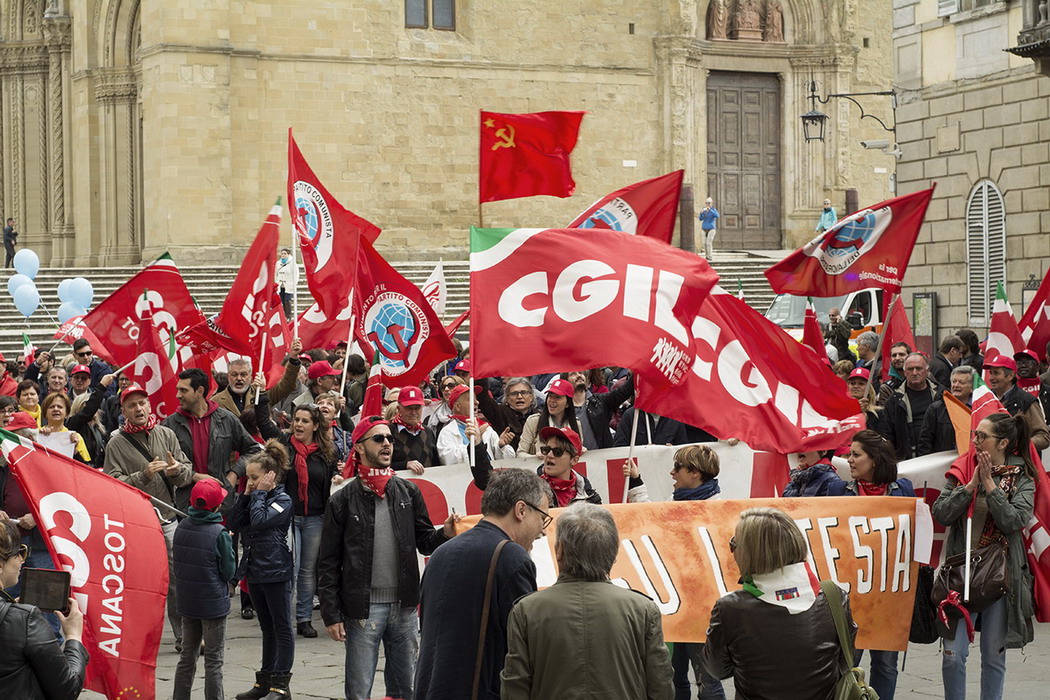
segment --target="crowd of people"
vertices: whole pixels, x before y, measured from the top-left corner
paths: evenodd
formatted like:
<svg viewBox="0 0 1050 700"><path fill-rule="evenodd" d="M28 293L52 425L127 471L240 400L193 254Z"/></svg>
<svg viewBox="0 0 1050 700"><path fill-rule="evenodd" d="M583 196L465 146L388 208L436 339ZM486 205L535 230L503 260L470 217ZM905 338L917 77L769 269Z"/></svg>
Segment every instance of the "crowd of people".
<svg viewBox="0 0 1050 700"><path fill-rule="evenodd" d="M88 340L78 340L65 358L40 350L28 365L8 361L0 412L5 429L46 444L153 497L169 560L167 615L179 656L172 696L189 699L199 656L204 658L206 699L222 698L225 621L238 594L241 617L259 622L261 654L255 684L236 698L289 699L298 637L315 638L315 609L329 638L345 645L344 697L370 698L381 649L387 698L690 697L692 676L700 698L726 697L721 681L731 677L740 698L830 698L846 670L832 609L841 610L850 630L849 660L859 665L848 596L813 587L804 537L784 512L764 507L743 512L730 542L744 587L715 603L705 644L664 644L659 609L643 595L612 585L608 576L620 546L616 525L578 463L586 450L631 444L650 444L679 445L669 475L675 501L718 498L719 459L706 431L649 413L634 419L632 375L620 368L473 380L469 356L457 358L420 385L386 389L382 415L361 415L367 381L366 361L343 345L305 351L296 339L280 379L270 390L247 358L230 361L225 372L186 369L177 376L178 409L163 420L154 415L149 394L94 356ZM885 382L870 337L860 336L856 361L843 357L832 365L868 422L841 451L851 476L843 481L831 463L834 451L800 453L782 496L916 496L911 483L897 475L898 461L957 446L942 392L969 404L975 372L986 371L989 386L1011 414L985 419L972 436L979 464L968 484L949 478L932 512L949 530L948 555L964 550L966 506L977 493L975 534L1009 552L1010 593L974 616L980 633L982 698L1002 697L1006 650L1032 641L1033 600L1020 532L1032 515L1034 483L1028 445L1050 446L1045 418L1050 384L1034 354L982 359L972 330L944 339L933 359L898 342ZM17 683L17 698L75 697L84 678L83 620L75 602L55 615L16 604L21 567L54 568L29 506L5 466L0 472L0 678ZM419 487L408 478L440 465L465 464L473 457L472 480L482 492L480 524L457 536L459 514L433 524ZM964 698L968 628L955 618L942 630L944 697ZM558 582L539 593L530 549L551 523L551 508L564 508L555 534ZM894 697L899 652L870 650L870 682L883 700ZM650 500L636 463L624 465L628 503ZM492 461L516 456L539 456L537 469L493 469ZM827 334L829 346L841 345L841 316L834 310ZM782 641L774 661L761 637L772 632ZM769 593L789 585L802 592L788 603ZM421 573L417 554L431 557Z"/></svg>

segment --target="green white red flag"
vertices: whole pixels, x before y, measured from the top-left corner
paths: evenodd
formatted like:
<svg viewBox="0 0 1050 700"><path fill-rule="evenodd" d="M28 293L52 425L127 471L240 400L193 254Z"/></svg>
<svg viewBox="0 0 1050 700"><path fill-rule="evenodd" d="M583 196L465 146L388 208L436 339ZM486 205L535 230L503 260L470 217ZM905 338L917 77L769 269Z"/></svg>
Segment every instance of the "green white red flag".
<svg viewBox="0 0 1050 700"><path fill-rule="evenodd" d="M24 364L28 367L34 360L36 348L32 343L27 333L23 332L22 334L23 344L23 352Z"/></svg>
<svg viewBox="0 0 1050 700"><path fill-rule="evenodd" d="M1017 353L1024 350L1026 346L1017 322L1011 305L1006 295L1002 282L997 282L996 293L990 324L988 337L985 343L985 356L986 360L990 359L999 355L1005 355L1011 358Z"/></svg>

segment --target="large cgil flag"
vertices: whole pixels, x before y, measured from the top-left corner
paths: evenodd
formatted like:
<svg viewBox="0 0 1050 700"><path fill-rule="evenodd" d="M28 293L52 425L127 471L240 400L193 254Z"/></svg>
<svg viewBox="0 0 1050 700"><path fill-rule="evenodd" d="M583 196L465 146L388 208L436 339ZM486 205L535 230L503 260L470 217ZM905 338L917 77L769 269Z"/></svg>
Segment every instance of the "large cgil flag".
<svg viewBox="0 0 1050 700"><path fill-rule="evenodd" d="M1042 281L1036 294L1025 311L1019 325L1022 336L1029 349L1037 353L1043 361L1047 360L1047 346L1050 341L1050 268Z"/></svg>
<svg viewBox="0 0 1050 700"><path fill-rule="evenodd" d="M566 228L603 228L655 238L669 244L672 238L678 209L684 170L678 170L668 174L631 184L601 198L569 224Z"/></svg>
<svg viewBox="0 0 1050 700"><path fill-rule="evenodd" d="M842 218L836 224L784 259L766 270L765 274L773 290L778 293L823 297L844 295L854 291L875 287L899 294L907 266L933 193L931 189L894 198Z"/></svg>
<svg viewBox="0 0 1050 700"><path fill-rule="evenodd" d="M479 202L486 202L540 195L567 197L573 194L575 186L571 171L570 155L576 144L580 125L585 111L553 111L523 114L508 114L480 111L479 155Z"/></svg>
<svg viewBox="0 0 1050 700"><path fill-rule="evenodd" d="M131 698L150 700L155 698L156 657L163 630L168 571L165 543L156 513L143 492L104 473L46 449L7 431L0 430L0 446L44 537L55 564L71 573L71 591L84 615L84 644L90 656L85 687L103 693L111 700Z"/></svg>
<svg viewBox="0 0 1050 700"><path fill-rule="evenodd" d="M738 437L753 449L782 453L835 449L847 443L852 435L864 426L857 401L847 396L845 386L812 349L794 340L787 333L721 287L714 288L690 323L691 339L688 373L679 385L662 388L639 380L636 404L640 409L697 426L720 438Z"/></svg>
<svg viewBox="0 0 1050 700"><path fill-rule="evenodd" d="M577 229L472 229L470 262L471 360L476 376L522 375L611 365L626 367L648 378L655 387L680 382L691 364L692 346L689 324L718 277L704 259L648 238L599 229L590 230L584 245Z"/></svg>

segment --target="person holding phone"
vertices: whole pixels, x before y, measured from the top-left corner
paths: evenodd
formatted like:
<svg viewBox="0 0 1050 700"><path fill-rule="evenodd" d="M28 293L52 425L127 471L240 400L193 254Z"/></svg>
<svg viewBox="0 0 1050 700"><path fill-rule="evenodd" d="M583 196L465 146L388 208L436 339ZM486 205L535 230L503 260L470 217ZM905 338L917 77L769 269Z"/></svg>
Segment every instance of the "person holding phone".
<svg viewBox="0 0 1050 700"><path fill-rule="evenodd" d="M0 676L3 680L3 693L5 697L27 700L45 700L49 698L77 697L83 688L89 655L82 643L83 616L72 596L67 599L67 613L57 612L66 641L60 646L40 610L31 604L19 604L3 590L16 583L29 552L27 547L23 545L17 528L8 521L0 521Z"/></svg>

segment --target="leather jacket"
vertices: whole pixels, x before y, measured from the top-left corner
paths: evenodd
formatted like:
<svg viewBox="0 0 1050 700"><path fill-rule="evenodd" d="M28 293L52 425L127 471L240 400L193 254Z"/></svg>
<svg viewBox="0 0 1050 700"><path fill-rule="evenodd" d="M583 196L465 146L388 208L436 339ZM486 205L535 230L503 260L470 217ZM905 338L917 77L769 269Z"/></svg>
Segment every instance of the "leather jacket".
<svg viewBox="0 0 1050 700"><path fill-rule="evenodd" d="M62 646L55 640L54 632L38 609L29 605L15 604L0 598L0 673L0 693L7 698L23 700L71 700L79 696L84 684L88 657L87 651L80 641L68 640Z"/></svg>

